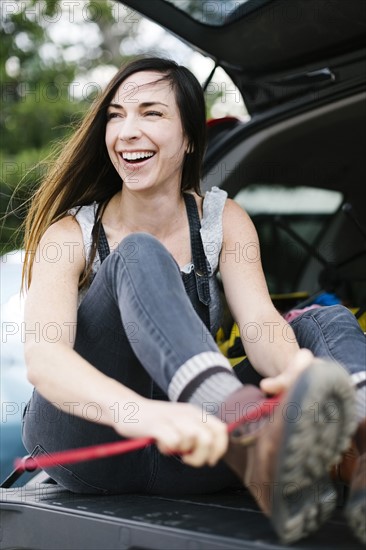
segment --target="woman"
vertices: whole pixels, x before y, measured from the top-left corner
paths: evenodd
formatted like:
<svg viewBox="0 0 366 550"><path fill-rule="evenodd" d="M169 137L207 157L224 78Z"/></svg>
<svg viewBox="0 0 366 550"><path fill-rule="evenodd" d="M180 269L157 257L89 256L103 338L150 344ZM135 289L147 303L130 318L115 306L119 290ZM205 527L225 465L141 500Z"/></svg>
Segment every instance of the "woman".
<svg viewBox="0 0 366 550"><path fill-rule="evenodd" d="M312 487L322 481L348 445L355 428L353 391L346 371L336 363L315 360L310 350L300 350L293 331L272 306L258 257L258 239L249 217L217 187L202 198L199 191L200 170L204 151L205 109L202 91L193 74L169 60L151 58L137 60L122 68L90 111L36 195L28 220L25 273L29 288L26 307L27 338L25 348L29 377L36 389L24 416L23 442L32 455L144 435L155 439L156 446L118 457L49 470L55 480L72 491L101 493L145 492L151 494L213 492L237 483L236 473L252 493L283 541L293 541L314 530L329 513L328 504L314 501ZM212 338L220 323L219 295L215 273L219 267L228 304L240 328L250 362L263 379L259 388L245 383L247 368L238 380ZM321 355L342 361L346 351L338 344L340 333L320 338L318 332L328 325L320 316L309 329L297 322L297 341ZM345 365L353 373L361 370L359 355L366 345L353 317L338 309L355 358ZM251 406L265 408L266 394L281 394L276 409L250 423L241 423L230 438L224 423L239 419ZM323 421L332 402L338 422L325 425L313 416L318 403ZM285 415L296 403L296 420ZM294 490L301 502L293 510ZM253 338L252 328L261 330L260 338ZM231 253L239 242L239 257Z"/></svg>

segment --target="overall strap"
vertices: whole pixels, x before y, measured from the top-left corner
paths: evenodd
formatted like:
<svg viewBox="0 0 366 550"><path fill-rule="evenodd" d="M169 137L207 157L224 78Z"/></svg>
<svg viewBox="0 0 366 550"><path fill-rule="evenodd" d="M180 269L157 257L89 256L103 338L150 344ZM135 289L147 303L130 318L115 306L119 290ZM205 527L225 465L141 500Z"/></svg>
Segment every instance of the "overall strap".
<svg viewBox="0 0 366 550"><path fill-rule="evenodd" d="M200 232L201 226L197 205L194 196L188 193L184 193L184 197L189 221L192 256L196 281L198 297L201 303L208 307L210 302L209 279L208 265L204 250Z"/></svg>
<svg viewBox="0 0 366 550"><path fill-rule="evenodd" d="M106 236L104 228L102 223L100 223L99 235L98 246L98 251L100 259L100 262L103 263L103 262L110 253L110 249Z"/></svg>
<svg viewBox="0 0 366 550"><path fill-rule="evenodd" d="M102 215L107 203L99 204L95 217L95 221L92 232L93 240L95 239L97 246L98 254L99 252L100 262L102 263L110 253L110 249L102 222Z"/></svg>

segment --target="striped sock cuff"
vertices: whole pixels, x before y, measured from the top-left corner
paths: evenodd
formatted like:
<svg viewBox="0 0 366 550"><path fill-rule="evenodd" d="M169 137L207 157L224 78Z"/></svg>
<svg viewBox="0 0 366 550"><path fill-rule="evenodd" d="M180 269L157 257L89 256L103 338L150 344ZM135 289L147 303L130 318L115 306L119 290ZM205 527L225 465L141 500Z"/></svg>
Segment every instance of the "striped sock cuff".
<svg viewBox="0 0 366 550"><path fill-rule="evenodd" d="M177 371L173 377L168 388L168 396L171 401L178 401L185 389L189 387L189 393L193 394L196 389L204 379L218 372L226 372L232 376L234 376L229 362L221 353L215 352L204 352L194 356L184 363Z"/></svg>
<svg viewBox="0 0 366 550"><path fill-rule="evenodd" d="M218 372L207 378L203 382L194 392L189 399L189 402L198 406L202 406L202 404L214 404L220 407L223 402L227 399L227 397L242 387L242 384L236 376L226 372Z"/></svg>

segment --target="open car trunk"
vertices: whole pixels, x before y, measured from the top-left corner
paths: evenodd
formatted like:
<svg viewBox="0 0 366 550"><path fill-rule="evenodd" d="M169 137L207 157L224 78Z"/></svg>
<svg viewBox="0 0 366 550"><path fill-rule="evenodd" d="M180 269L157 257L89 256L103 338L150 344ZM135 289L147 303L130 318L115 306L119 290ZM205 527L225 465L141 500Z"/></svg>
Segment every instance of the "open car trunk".
<svg viewBox="0 0 366 550"><path fill-rule="evenodd" d="M266 237L266 223L270 228L268 242L263 238L262 253L273 291L280 291L284 279L287 286L284 290L315 292L323 286L318 280L320 272L327 272L348 288L349 298L356 305L364 304L366 274L364 221L365 195L364 174L365 131L362 123L365 101L364 93L331 104L269 125L254 121L246 125L232 120L221 134L220 125L211 133L209 153L206 159L206 176L202 184L217 185L226 189L231 197L238 197L249 185L259 189L268 185L288 188L307 187L327 189L341 193L340 202L333 213L322 216L319 233L309 248L294 239L292 217L274 213L253 215L259 231ZM277 550L285 548L277 539L267 518L260 512L247 490L236 490L210 495L178 497L164 497L144 495L92 496L73 494L48 481L37 481L37 477L27 485L1 490L2 550L13 548L38 550L67 549L83 550L132 549L198 549L217 550L246 549ZM328 492L328 499L338 499L338 506L334 515L316 534L296 544L296 548L311 550L357 549L363 547L352 535L343 516L343 499L345 492L343 486L338 497L335 489ZM292 240L298 248L288 269L292 275L284 277L283 270L276 272L276 265L284 259L275 256L283 249L283 239ZM278 250L273 248L273 227L279 230ZM345 201L352 206L351 217L340 208ZM297 234L307 243L302 231Z"/></svg>
<svg viewBox="0 0 366 550"><path fill-rule="evenodd" d="M214 185L222 187L248 211L257 227L260 239L262 260L270 291L275 294L283 292L304 292L310 295L322 290L338 293L345 304L356 307L366 303L366 187L365 183L366 161L364 152L366 148L365 109L366 94L362 92L287 118L261 120L257 118L246 124L233 123L231 131L222 133L218 130L211 134L211 142L206 160L206 174L202 184L208 188ZM294 193L306 189L327 191L321 203L308 207L304 204L294 205ZM254 195L258 195L267 193L266 204L255 205ZM275 205L272 201L276 188L283 190Z"/></svg>

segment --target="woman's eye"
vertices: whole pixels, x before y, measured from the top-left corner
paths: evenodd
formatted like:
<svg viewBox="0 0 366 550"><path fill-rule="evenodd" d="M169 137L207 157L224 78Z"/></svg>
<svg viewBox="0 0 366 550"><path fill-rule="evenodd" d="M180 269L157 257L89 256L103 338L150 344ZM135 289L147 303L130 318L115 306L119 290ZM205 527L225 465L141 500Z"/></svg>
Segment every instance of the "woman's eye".
<svg viewBox="0 0 366 550"><path fill-rule="evenodd" d="M145 116L154 116L161 117L162 115L162 113L157 111L147 111L149 112L145 112Z"/></svg>
<svg viewBox="0 0 366 550"><path fill-rule="evenodd" d="M112 120L110 119L116 118L120 116L120 113L114 112L109 112L111 113L107 113L107 120Z"/></svg>

